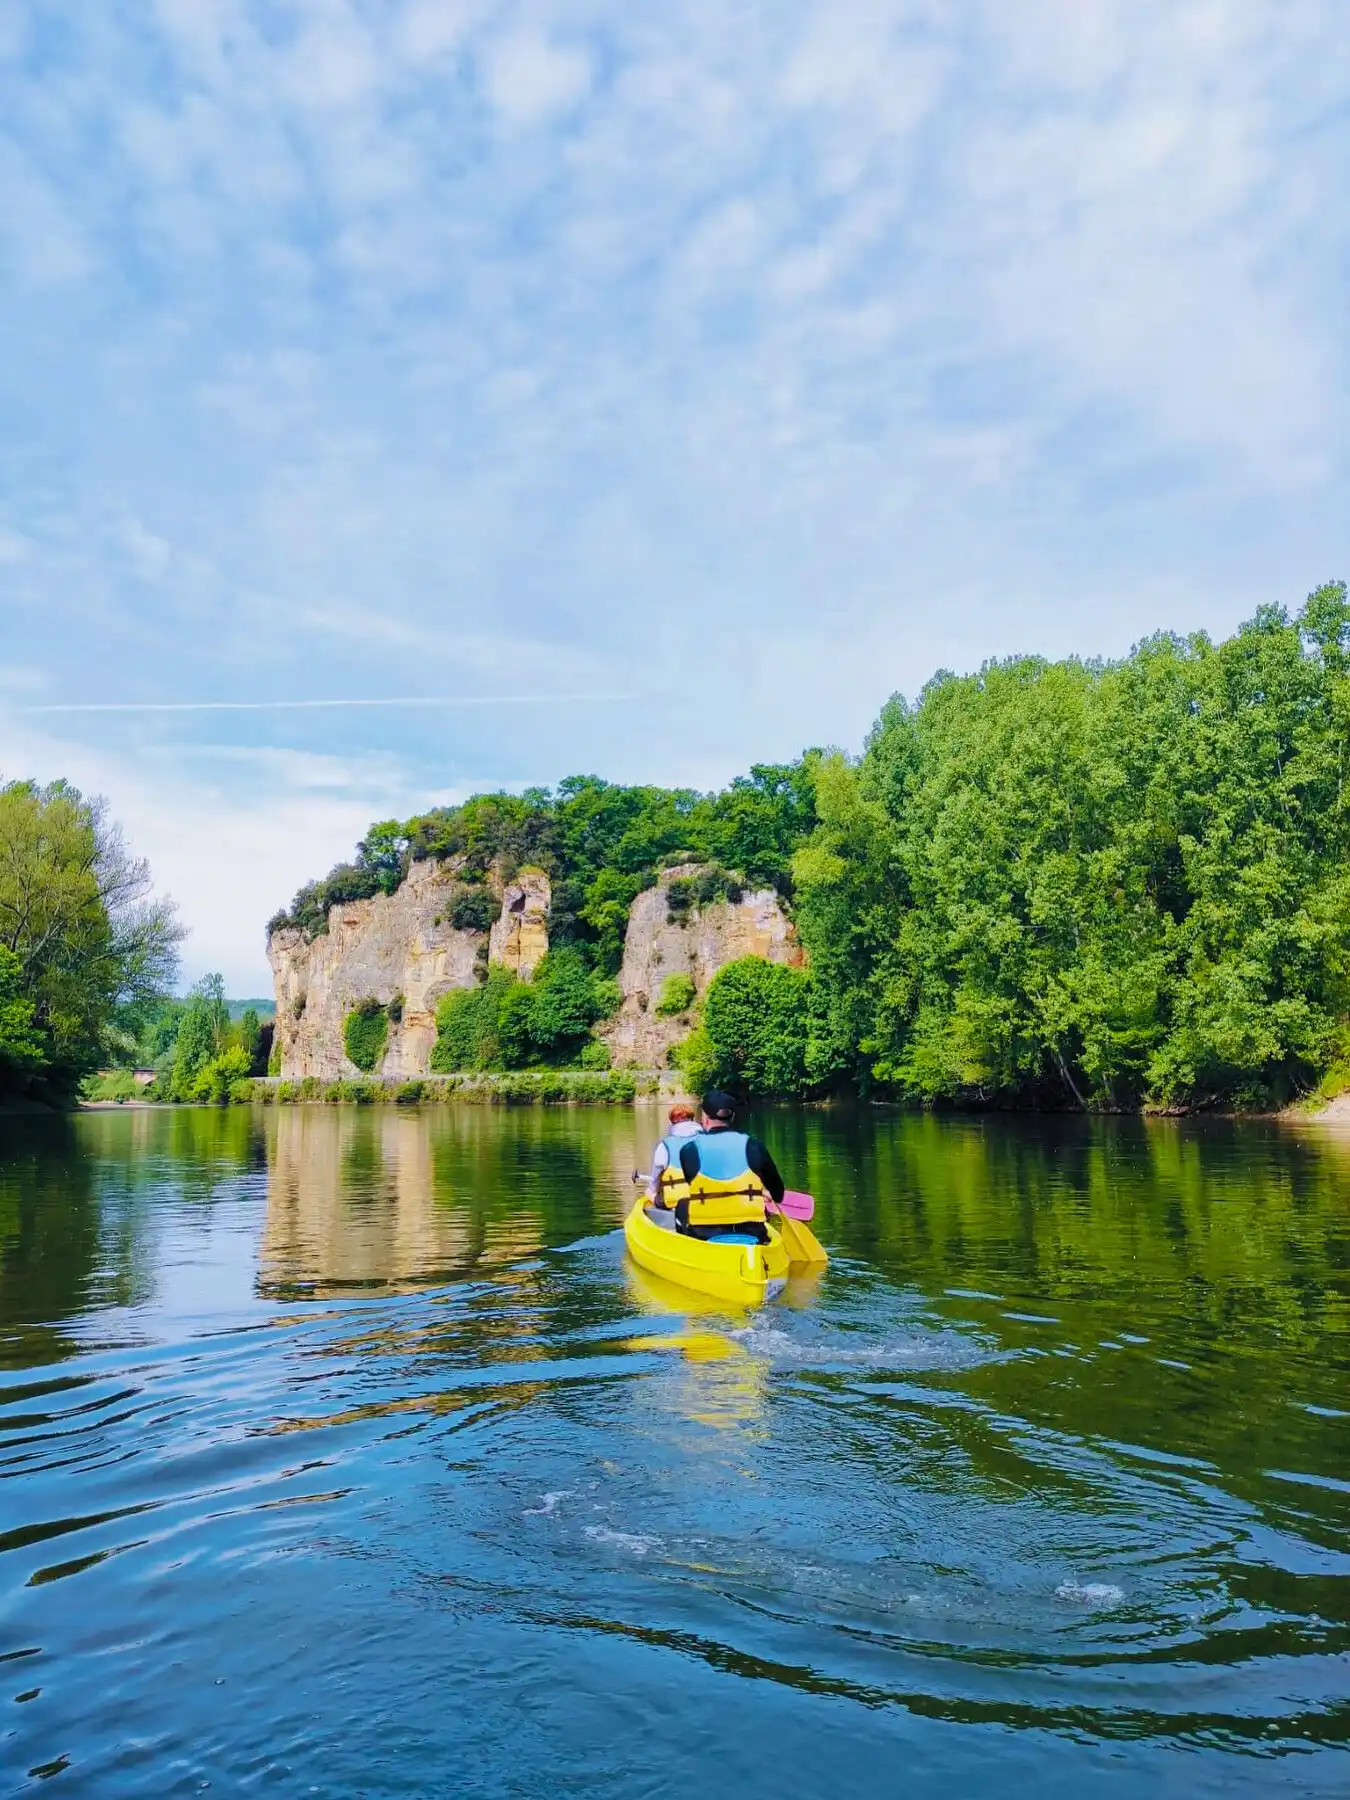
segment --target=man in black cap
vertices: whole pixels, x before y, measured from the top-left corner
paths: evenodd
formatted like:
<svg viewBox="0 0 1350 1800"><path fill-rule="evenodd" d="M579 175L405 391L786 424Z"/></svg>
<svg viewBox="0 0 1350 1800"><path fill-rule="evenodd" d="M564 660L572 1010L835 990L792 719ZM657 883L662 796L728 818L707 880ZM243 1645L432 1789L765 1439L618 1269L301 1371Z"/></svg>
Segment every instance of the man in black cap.
<svg viewBox="0 0 1350 1800"><path fill-rule="evenodd" d="M682 1145L679 1156L681 1170L697 1205L699 1189L735 1190L740 1185L747 1197L761 1193L755 1210L762 1221L762 1193L780 1204L786 1186L766 1146L758 1138L734 1129L738 1104L732 1095L713 1089L701 1101L701 1133ZM712 1235L724 1227L715 1223L704 1227L690 1220L690 1201L682 1200L675 1209L678 1228L694 1235Z"/></svg>

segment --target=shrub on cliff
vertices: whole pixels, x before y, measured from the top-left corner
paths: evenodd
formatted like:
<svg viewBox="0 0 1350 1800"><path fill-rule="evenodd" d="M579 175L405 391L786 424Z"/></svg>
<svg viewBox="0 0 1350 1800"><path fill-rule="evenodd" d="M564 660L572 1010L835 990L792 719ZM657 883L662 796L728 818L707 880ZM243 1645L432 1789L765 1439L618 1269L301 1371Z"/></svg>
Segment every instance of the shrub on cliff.
<svg viewBox="0 0 1350 1800"><path fill-rule="evenodd" d="M583 954L573 947L550 951L541 962L530 985L532 997L530 1034L536 1048L544 1055L563 1054L586 1040L594 1023L613 1009L618 998L617 984L596 977Z"/></svg>
<svg viewBox="0 0 1350 1800"><path fill-rule="evenodd" d="M665 1017L677 1016L686 1012L693 1006L696 998L696 986L692 976L686 973L673 973L665 978L654 1010L658 1016Z"/></svg>
<svg viewBox="0 0 1350 1800"><path fill-rule="evenodd" d="M389 1016L386 1008L374 998L365 998L348 1013L344 1022L344 1047L349 1060L359 1069L367 1073L374 1071L383 1057L387 1043Z"/></svg>
<svg viewBox="0 0 1350 1800"><path fill-rule="evenodd" d="M798 1096L810 1087L807 1058L810 1018L810 978L805 972L750 956L725 965L715 976L704 998L701 1023L679 1048L679 1066L690 1086L724 1085L747 1095Z"/></svg>
<svg viewBox="0 0 1350 1800"><path fill-rule="evenodd" d="M491 1069L501 1066L501 1016L508 994L521 985L510 971L498 966L490 968L485 982L475 988L450 990L437 1005L437 1041L431 1053L431 1067L435 1072L450 1073Z"/></svg>
<svg viewBox="0 0 1350 1800"><path fill-rule="evenodd" d="M744 884L733 872L714 864L693 876L677 877L670 881L667 891L667 922L684 926L696 908L723 902L738 903L744 895Z"/></svg>
<svg viewBox="0 0 1350 1800"><path fill-rule="evenodd" d="M489 932L498 914L498 904L490 890L486 886L467 887L457 894L447 910L447 919L453 929L480 932Z"/></svg>
<svg viewBox="0 0 1350 1800"><path fill-rule="evenodd" d="M494 966L482 986L452 991L443 998L437 1010L438 1035L431 1062L432 1069L444 1073L523 1068L535 1063L565 1064L575 1060L591 1042L592 1025L616 1010L620 998L617 983L594 974L584 953L574 947L561 947L546 954L530 982L521 982L508 970Z"/></svg>

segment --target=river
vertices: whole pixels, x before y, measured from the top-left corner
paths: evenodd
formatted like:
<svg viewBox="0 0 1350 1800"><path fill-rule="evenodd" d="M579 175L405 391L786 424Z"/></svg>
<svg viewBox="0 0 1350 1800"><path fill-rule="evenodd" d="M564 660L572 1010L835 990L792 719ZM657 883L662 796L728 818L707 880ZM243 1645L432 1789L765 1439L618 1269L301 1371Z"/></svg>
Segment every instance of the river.
<svg viewBox="0 0 1350 1800"><path fill-rule="evenodd" d="M259 1111L140 1111L0 1122L0 1792L70 1795L585 1796L1073 1796L1332 1795L1350 1790L1350 1141L1280 1125L772 1113L761 1122L793 1184L814 1191L831 1268L755 1316L725 1315L628 1267L617 1229L655 1113L313 1107Z"/></svg>

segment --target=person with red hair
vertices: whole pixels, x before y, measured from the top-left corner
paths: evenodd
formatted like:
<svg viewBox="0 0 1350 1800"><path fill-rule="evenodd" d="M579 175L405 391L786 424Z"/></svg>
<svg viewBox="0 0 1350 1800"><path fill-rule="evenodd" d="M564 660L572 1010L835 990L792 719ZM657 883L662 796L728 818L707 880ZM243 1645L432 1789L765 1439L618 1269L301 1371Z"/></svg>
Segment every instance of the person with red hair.
<svg viewBox="0 0 1350 1800"><path fill-rule="evenodd" d="M667 1204L663 1196L663 1188L684 1181L680 1164L680 1150L689 1139L698 1135L700 1130L695 1107L685 1102L677 1102L669 1108L667 1131L654 1149L648 1186L649 1200L659 1206Z"/></svg>

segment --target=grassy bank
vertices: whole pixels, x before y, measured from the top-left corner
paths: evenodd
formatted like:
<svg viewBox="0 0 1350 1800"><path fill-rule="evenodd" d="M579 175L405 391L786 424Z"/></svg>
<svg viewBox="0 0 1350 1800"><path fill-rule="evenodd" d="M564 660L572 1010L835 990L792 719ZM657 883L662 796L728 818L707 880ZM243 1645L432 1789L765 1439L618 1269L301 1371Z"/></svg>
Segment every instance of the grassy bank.
<svg viewBox="0 0 1350 1800"><path fill-rule="evenodd" d="M227 1098L229 1105L343 1104L347 1105L392 1104L409 1105L461 1102L484 1105L522 1106L545 1105L620 1106L659 1094L660 1080L656 1074L574 1071L569 1070L433 1075L408 1079L346 1078L326 1080L312 1076L300 1079L242 1078L231 1084Z"/></svg>

